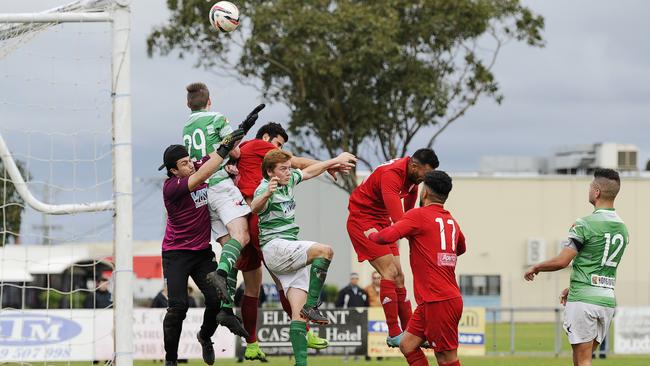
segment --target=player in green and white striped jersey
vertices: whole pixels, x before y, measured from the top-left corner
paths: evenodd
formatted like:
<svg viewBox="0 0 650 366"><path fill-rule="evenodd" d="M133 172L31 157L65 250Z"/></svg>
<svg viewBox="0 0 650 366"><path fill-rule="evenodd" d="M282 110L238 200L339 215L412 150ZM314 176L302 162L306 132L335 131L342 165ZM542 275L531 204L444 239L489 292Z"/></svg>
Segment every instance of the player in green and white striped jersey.
<svg viewBox="0 0 650 366"><path fill-rule="evenodd" d="M222 310L217 316L218 323L225 326L238 335L249 336L232 311L233 301L236 286L237 270L234 265L240 254L242 248L248 244L249 238L247 216L250 210L239 190L230 177L227 167L228 158L226 158L218 169L208 180L208 204L210 213L212 230L212 238L217 240L223 246L216 274L210 274L209 282L215 286L222 301ZM220 113L209 111L212 105L207 86L203 83L192 83L186 87L187 93L187 105L190 109L191 113L183 129L183 141L192 160L198 161L218 148L225 137L233 131L227 118ZM264 108L263 103L248 115L245 122L252 124L257 118L257 113ZM239 148L235 147L230 153L229 157L236 159L240 156Z"/></svg>
<svg viewBox="0 0 650 366"><path fill-rule="evenodd" d="M628 231L624 223L614 209L614 201L620 189L620 177L616 171L609 169L596 169L589 191L589 201L595 208L593 213L577 220L569 231L568 241L561 253L556 257L531 267L524 276L526 280L532 281L539 272L555 271L567 267L573 259L573 265L569 288L564 290L561 295L561 304L566 305L564 327L573 349L573 357L574 365L591 365L592 354L608 333L616 305L615 292L616 272L629 241Z"/></svg>
<svg viewBox="0 0 650 366"><path fill-rule="evenodd" d="M320 324L328 324L328 320L318 309L318 300L334 253L331 246L310 241L298 241L299 228L295 222L295 209L294 190L297 184L317 176L329 169L344 166L353 166L356 159L352 154L342 153L337 158L317 163L300 170L291 168L292 155L284 151L277 149L269 151L265 156L262 165L263 180L256 190L255 197L251 203L251 210L259 215L259 238L265 262L269 270L278 278L286 292L292 311L292 320L289 333L297 366L307 366L307 347L305 319Z"/></svg>

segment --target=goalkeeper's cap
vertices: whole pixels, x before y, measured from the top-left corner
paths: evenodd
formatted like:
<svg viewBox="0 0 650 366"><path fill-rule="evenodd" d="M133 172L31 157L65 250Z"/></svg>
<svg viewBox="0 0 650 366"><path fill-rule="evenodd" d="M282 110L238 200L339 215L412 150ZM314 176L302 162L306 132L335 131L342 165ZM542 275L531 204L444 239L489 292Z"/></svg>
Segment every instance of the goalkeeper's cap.
<svg viewBox="0 0 650 366"><path fill-rule="evenodd" d="M187 149L182 145L171 145L166 148L163 154L163 163L158 169L159 171L165 168L170 169L177 167L176 162L180 159L189 156Z"/></svg>

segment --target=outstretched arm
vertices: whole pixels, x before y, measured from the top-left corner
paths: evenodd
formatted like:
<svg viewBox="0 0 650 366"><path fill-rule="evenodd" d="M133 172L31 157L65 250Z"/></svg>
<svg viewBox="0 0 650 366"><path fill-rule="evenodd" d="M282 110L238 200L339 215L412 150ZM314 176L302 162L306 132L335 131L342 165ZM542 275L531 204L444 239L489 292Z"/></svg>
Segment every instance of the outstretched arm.
<svg viewBox="0 0 650 366"><path fill-rule="evenodd" d="M540 272L551 272L559 270L566 268L575 257L577 255L578 251L570 247L565 247L556 257L540 263L533 266L525 273L524 278L528 281L532 281L536 275Z"/></svg>
<svg viewBox="0 0 650 366"><path fill-rule="evenodd" d="M407 216L404 216L403 219L397 222L391 226L378 231L374 228L369 229L364 233L370 240L379 244L391 244L401 238L413 235L417 233L419 229L419 222L411 215Z"/></svg>
<svg viewBox="0 0 650 366"><path fill-rule="evenodd" d="M204 182L217 171L225 158L231 151L236 144L246 135L246 129L239 128L227 136L226 136L217 150L209 154L209 159L193 174L188 178L188 187L189 191L193 191L198 186Z"/></svg>
<svg viewBox="0 0 650 366"><path fill-rule="evenodd" d="M356 161L356 157L350 153L344 152L335 158L326 161L313 164L302 170L303 181L313 178L318 176L327 170L336 166L341 165L349 166L353 167Z"/></svg>

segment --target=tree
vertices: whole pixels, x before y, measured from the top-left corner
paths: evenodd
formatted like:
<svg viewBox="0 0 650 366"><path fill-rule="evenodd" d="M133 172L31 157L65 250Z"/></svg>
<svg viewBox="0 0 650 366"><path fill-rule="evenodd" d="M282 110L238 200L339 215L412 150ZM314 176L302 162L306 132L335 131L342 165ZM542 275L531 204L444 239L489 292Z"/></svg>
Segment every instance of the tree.
<svg viewBox="0 0 650 366"><path fill-rule="evenodd" d="M22 214L25 208L24 201L17 192L13 183L9 177L2 160L0 160L0 247L11 241L16 242L19 238L22 219ZM29 177L24 166L20 161L16 161L16 165L26 181Z"/></svg>
<svg viewBox="0 0 650 366"><path fill-rule="evenodd" d="M499 86L491 70L503 45L510 40L523 41L532 46L543 46L542 31L545 21L515 0L430 0L426 1L398 0L316 0L308 1L286 0L271 1L251 0L238 2L243 19L243 27L230 34L217 33L210 25L207 16L211 4L201 0L167 0L171 15L168 23L153 30L147 41L149 55L175 53L180 57L196 57L196 65L221 75L230 75L259 88L265 98L285 104L290 108L289 129L299 152L323 159L348 151L358 156L363 165L370 170L376 162L406 155L416 135L431 132L427 145L432 147L439 134L462 116L483 95L501 103L503 97L499 92ZM356 185L356 176L352 175L343 181L342 187L350 192Z"/></svg>

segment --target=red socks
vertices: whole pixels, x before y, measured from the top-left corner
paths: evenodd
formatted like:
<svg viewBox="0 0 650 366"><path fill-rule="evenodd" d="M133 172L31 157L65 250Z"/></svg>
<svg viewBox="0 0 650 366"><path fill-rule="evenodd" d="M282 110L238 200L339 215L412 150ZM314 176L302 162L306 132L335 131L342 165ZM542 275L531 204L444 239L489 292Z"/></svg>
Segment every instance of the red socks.
<svg viewBox="0 0 650 366"><path fill-rule="evenodd" d="M406 330L409 321L412 314L412 310L410 300L406 300L406 288L396 288L397 299L398 303L398 313L402 330Z"/></svg>
<svg viewBox="0 0 650 366"><path fill-rule="evenodd" d="M394 337L400 334L402 331L398 323L398 298L394 281L382 279L380 283L380 297L386 320L388 327L388 332L390 337Z"/></svg>
<svg viewBox="0 0 650 366"><path fill-rule="evenodd" d="M406 359L409 365L412 366L429 366L428 360L422 350L418 347L413 351L409 353L406 355Z"/></svg>
<svg viewBox="0 0 650 366"><path fill-rule="evenodd" d="M291 306L284 292L284 290L281 290L277 292L279 292L279 296L282 307L284 311L288 314L291 319L292 316L292 311ZM308 322L306 322L306 329L308 333L310 329Z"/></svg>
<svg viewBox="0 0 650 366"><path fill-rule="evenodd" d="M442 364L439 366L461 366L460 360L455 360L457 361L450 363Z"/></svg>
<svg viewBox="0 0 650 366"><path fill-rule="evenodd" d="M247 343L253 343L257 341L256 334L256 327L258 312L259 301L258 297L253 297L244 295L241 304L241 308L242 318L244 329L248 332L249 336L246 340Z"/></svg>

